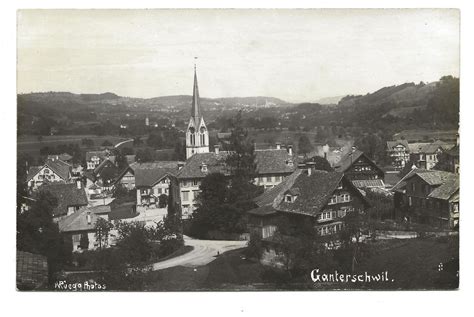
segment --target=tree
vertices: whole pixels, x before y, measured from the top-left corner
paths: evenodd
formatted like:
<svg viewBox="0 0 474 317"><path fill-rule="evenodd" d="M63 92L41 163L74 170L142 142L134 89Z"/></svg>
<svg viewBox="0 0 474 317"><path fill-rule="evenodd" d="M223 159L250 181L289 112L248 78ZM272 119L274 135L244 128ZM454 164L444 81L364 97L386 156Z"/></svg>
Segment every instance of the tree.
<svg viewBox="0 0 474 317"><path fill-rule="evenodd" d="M106 140L102 143L102 146L106 147L113 146L113 145L110 141Z"/></svg>
<svg viewBox="0 0 474 317"><path fill-rule="evenodd" d="M309 153L313 150L313 147L310 141L306 135L301 135L298 141L298 153L301 154L305 155Z"/></svg>
<svg viewBox="0 0 474 317"><path fill-rule="evenodd" d="M54 273L58 271L65 265L71 262L72 258L72 242L69 236L62 236L59 231L58 225L52 221L52 211L57 204L57 199L49 193L44 191L39 191L34 198L35 200L29 209L23 212L17 212L17 249L23 251L39 254L46 256L48 260L49 277L51 283Z"/></svg>
<svg viewBox="0 0 474 317"><path fill-rule="evenodd" d="M153 151L149 148L145 148L147 149L141 149L137 151L136 156L136 161L142 163L146 162L150 162L154 161L155 155Z"/></svg>
<svg viewBox="0 0 474 317"><path fill-rule="evenodd" d="M202 181L200 187L200 191L198 196L197 201L200 206L212 206L222 204L228 201L229 189L229 182L228 178L224 175L220 173L211 173L206 176Z"/></svg>
<svg viewBox="0 0 474 317"><path fill-rule="evenodd" d="M441 171L453 172L453 168L451 164L450 158L448 154L444 152L437 154L437 157L438 161L434 167L433 168L433 169Z"/></svg>
<svg viewBox="0 0 474 317"><path fill-rule="evenodd" d="M368 223L368 218L366 213L362 213L357 211L353 211L346 214L344 218L344 224L343 229L339 232L339 236L341 241L341 248L339 249L340 253L350 254L350 265L351 272L355 272L357 265L364 252L363 245L361 242L362 233L363 229L367 227ZM343 260L347 259L346 255Z"/></svg>
<svg viewBox="0 0 474 317"><path fill-rule="evenodd" d="M311 162L315 163L313 167L317 170L330 171L334 171L329 162L324 158L316 155L317 156L314 156L305 160L304 162L306 163Z"/></svg>
<svg viewBox="0 0 474 317"><path fill-rule="evenodd" d="M98 218L95 225L95 235L96 241L99 241L99 249L101 249L108 246L109 236L110 232L114 227L113 223L104 219L100 217L98 217Z"/></svg>
<svg viewBox="0 0 474 317"><path fill-rule="evenodd" d="M159 204L158 202L158 207L161 208L165 208L167 206L168 196L165 194L161 194L158 198Z"/></svg>
<svg viewBox="0 0 474 317"><path fill-rule="evenodd" d="M356 140L354 144L357 148L363 152L371 159L376 161L380 161L384 160L386 154L385 152L384 143L382 139L377 135L372 133L364 136Z"/></svg>
<svg viewBox="0 0 474 317"><path fill-rule="evenodd" d="M147 140L147 145L154 148L159 148L163 147L164 143L163 137L162 137L161 133L150 133Z"/></svg>

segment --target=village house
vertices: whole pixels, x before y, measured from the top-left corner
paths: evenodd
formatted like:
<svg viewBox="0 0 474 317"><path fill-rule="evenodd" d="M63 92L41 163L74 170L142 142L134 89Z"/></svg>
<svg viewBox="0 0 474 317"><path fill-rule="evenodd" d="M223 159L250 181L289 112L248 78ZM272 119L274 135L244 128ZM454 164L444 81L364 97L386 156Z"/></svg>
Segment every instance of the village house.
<svg viewBox="0 0 474 317"><path fill-rule="evenodd" d="M41 166L31 166L28 171L27 176L27 183L29 190L33 191L37 190L40 185L47 183L57 183L55 182L67 183L71 181L71 165L68 164L56 158L46 159L46 163Z"/></svg>
<svg viewBox="0 0 474 317"><path fill-rule="evenodd" d="M398 169L403 169L410 160L410 152L408 142L405 140L397 140L395 141L387 141L387 155L391 160L392 166Z"/></svg>
<svg viewBox="0 0 474 317"><path fill-rule="evenodd" d="M57 205L52 211L53 220L57 222L61 219L78 211L80 208L88 205L88 199L85 191L80 181L70 184L51 184L43 185L39 190L47 192L54 196L57 200Z"/></svg>
<svg viewBox="0 0 474 317"><path fill-rule="evenodd" d="M394 193L394 204L398 217L410 222L422 223L445 229L454 229L458 227L459 223L459 175L454 173L449 172L414 168L399 181L392 189Z"/></svg>
<svg viewBox="0 0 474 317"><path fill-rule="evenodd" d="M252 233L256 233L263 239L271 238L277 229L277 220L283 218L287 221L299 223L311 223L320 236L325 236L335 234L343 228L344 222L343 218L350 212L364 212L369 205L361 193L343 173L316 170L310 163L305 169L299 168L281 183L258 197L254 201L258 207L249 211L249 227Z"/></svg>
<svg viewBox="0 0 474 317"><path fill-rule="evenodd" d="M103 161L107 159L111 161L113 163L115 163L115 156L110 154L112 153L107 149L99 151L90 151L86 152L86 158L87 170L93 170L99 166Z"/></svg>
<svg viewBox="0 0 474 317"><path fill-rule="evenodd" d="M452 148L453 144L438 140L431 143L409 143L410 153L412 154L411 159L419 168L430 170L438 163L438 155Z"/></svg>
<svg viewBox="0 0 474 317"><path fill-rule="evenodd" d="M169 189L171 178L175 176L178 171L178 166L177 162L169 161L167 162L154 162L137 164L134 169L135 184L137 199L137 211L149 208L159 208L159 196L164 195L169 196Z"/></svg>
<svg viewBox="0 0 474 317"><path fill-rule="evenodd" d="M220 173L226 176L230 176L230 170L226 162L227 158L233 153L228 151L220 151L217 145L212 153L198 153L189 158L177 174L177 176L180 186L183 217L186 218L191 215L196 206L196 199L200 191L199 187L203 179L211 173ZM291 174L296 168L297 163L296 158L290 147L289 149L280 149L255 150L256 175L254 181L254 185L261 186L267 190L277 185L282 182L284 178Z"/></svg>
<svg viewBox="0 0 474 317"><path fill-rule="evenodd" d="M366 188L379 188L381 189L385 188L384 179L384 171L379 167L366 155L362 151L352 148L352 150L344 156L341 159L334 167L335 171L344 173L345 177L351 181L356 187L361 189Z"/></svg>
<svg viewBox="0 0 474 317"><path fill-rule="evenodd" d="M448 159L449 169L451 172L459 174L460 163L459 156L459 145L457 145L452 148L448 150L445 152L447 156Z"/></svg>
<svg viewBox="0 0 474 317"><path fill-rule="evenodd" d="M70 154L66 153L61 153L63 154L55 155L48 155L47 158L48 160L57 159L61 160L62 161L71 165L72 165L72 158L73 158Z"/></svg>
<svg viewBox="0 0 474 317"><path fill-rule="evenodd" d="M120 185L129 190L135 189L136 183L135 173L137 169L153 169L170 168L176 171L180 165L184 165L184 162L176 161L154 161L156 162L143 163L139 163L135 162L130 164L119 173L115 180L115 184L116 186Z"/></svg>
<svg viewBox="0 0 474 317"><path fill-rule="evenodd" d="M98 219L101 218L108 220L108 216L111 210L109 206L99 206L82 208L76 212L69 215L63 218L58 222L58 226L61 233L70 237L72 241L73 248L73 252L80 252L86 250L92 250L97 248L100 246L100 242L96 238L96 229L95 227ZM113 244L114 238L112 233L108 238L107 245Z"/></svg>

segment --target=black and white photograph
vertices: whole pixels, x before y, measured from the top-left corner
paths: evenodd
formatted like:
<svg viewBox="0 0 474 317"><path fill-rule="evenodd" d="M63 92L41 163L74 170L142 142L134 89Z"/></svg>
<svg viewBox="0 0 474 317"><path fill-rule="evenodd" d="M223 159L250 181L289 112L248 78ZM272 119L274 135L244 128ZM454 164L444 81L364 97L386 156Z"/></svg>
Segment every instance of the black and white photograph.
<svg viewBox="0 0 474 317"><path fill-rule="evenodd" d="M16 153L16 292L146 292L415 291L459 290L461 276L459 242L461 222L460 197L460 140L470 136L460 133L460 10L455 8L367 9L216 9L21 9L16 11L16 119Z"/></svg>

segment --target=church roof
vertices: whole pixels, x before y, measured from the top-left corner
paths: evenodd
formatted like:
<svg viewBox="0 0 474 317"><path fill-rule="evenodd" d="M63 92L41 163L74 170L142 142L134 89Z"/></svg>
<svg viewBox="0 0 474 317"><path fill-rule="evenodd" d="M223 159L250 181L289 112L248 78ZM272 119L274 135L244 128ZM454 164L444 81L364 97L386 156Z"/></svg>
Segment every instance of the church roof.
<svg viewBox="0 0 474 317"><path fill-rule="evenodd" d="M194 80L193 91L192 106L191 115L194 119L196 124L200 124L198 118L200 118L201 114L199 102L199 93L197 77L196 71L196 67L195 66L194 73Z"/></svg>

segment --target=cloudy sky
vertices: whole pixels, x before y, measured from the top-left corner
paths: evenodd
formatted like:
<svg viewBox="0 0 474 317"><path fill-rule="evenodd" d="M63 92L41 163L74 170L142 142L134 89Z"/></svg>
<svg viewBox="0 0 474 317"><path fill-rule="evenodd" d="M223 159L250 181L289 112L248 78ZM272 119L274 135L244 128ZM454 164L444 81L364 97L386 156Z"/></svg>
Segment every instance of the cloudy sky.
<svg viewBox="0 0 474 317"><path fill-rule="evenodd" d="M194 57L198 57L198 73L201 97L272 96L293 102L317 100L321 98L350 94L364 94L386 86L407 82L434 81L445 75L459 76L459 13L455 10L425 10L128 10L24 10L18 12L18 72L17 85L19 93L50 91L68 91L78 93L92 93L113 92L121 96L144 97L185 94L191 94Z"/></svg>

